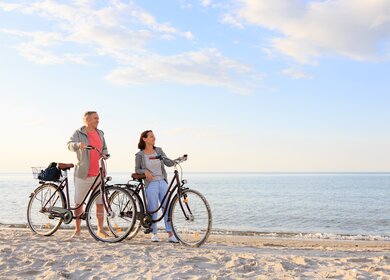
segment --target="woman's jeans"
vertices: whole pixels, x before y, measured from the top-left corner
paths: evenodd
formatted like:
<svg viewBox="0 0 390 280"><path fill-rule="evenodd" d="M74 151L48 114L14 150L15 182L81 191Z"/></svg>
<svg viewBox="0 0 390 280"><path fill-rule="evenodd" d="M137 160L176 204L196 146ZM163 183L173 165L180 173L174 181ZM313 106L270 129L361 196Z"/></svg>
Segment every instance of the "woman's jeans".
<svg viewBox="0 0 390 280"><path fill-rule="evenodd" d="M146 189L146 193L148 206L148 211L152 212L157 210L168 189L168 186L165 180L160 180L156 181L151 181ZM167 211L164 217L165 224L165 228L167 232L172 232L172 230L169 222L168 221L168 211ZM157 223L153 223L152 226L153 234L157 234ZM155 213L151 215L153 220L156 220L158 216L158 213ZM162 209L163 212L165 208L167 203L168 197L166 197Z"/></svg>

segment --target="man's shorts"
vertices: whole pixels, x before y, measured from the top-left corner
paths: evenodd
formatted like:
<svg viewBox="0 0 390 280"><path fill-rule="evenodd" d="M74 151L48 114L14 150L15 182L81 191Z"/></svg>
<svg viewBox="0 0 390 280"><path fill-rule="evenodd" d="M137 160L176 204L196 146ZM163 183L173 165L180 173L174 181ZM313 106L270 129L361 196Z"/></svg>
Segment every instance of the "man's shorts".
<svg viewBox="0 0 390 280"><path fill-rule="evenodd" d="M82 179L75 176L74 178L75 192L75 205L79 205L82 204L84 199L92 185L95 180L96 177L87 177L86 179ZM100 194L96 200L96 204L102 204L102 199ZM95 185L96 186L100 180L100 176ZM87 199L83 202L87 203ZM91 190L90 194L90 196L92 192Z"/></svg>

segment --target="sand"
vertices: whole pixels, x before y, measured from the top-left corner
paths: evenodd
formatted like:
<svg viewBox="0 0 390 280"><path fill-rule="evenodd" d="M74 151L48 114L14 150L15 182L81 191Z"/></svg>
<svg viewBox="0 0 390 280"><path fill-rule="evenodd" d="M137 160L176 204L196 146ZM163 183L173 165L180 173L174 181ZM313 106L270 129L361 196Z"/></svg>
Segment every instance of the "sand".
<svg viewBox="0 0 390 280"><path fill-rule="evenodd" d="M166 242L164 233L159 233L161 242L153 243L149 240L150 236L140 232L135 239L113 244L96 242L85 230L80 238L70 239L71 231L61 229L50 237L42 237L34 234L28 229L20 229L0 227L0 279L244 279L390 279L390 241L349 241L282 239L241 236L211 235L208 243L199 248L192 248Z"/></svg>

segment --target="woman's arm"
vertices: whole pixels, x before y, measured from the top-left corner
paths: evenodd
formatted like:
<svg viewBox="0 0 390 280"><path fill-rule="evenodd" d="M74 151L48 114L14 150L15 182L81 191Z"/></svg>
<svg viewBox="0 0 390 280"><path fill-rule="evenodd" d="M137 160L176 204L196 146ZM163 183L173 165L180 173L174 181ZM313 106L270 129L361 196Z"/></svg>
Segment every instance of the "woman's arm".
<svg viewBox="0 0 390 280"><path fill-rule="evenodd" d="M135 160L135 172L139 174L145 174L146 169L144 168L142 168L142 156L140 155L136 155Z"/></svg>
<svg viewBox="0 0 390 280"><path fill-rule="evenodd" d="M145 174L146 178L147 181L151 181L153 179L153 175L148 169L144 168L143 169L142 162L142 155L136 155L135 164L135 169L136 173L141 174Z"/></svg>
<svg viewBox="0 0 390 280"><path fill-rule="evenodd" d="M164 164L165 165L169 167L171 167L175 164L174 163L172 160L168 159L167 158L167 157L163 150L161 148L161 155L163 158L162 160Z"/></svg>

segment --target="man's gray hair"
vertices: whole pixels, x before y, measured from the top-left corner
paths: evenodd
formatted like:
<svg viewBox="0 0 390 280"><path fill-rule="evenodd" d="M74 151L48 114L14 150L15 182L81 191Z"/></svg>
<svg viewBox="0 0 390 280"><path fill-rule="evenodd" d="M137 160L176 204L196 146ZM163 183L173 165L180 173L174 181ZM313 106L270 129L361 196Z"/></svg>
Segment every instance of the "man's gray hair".
<svg viewBox="0 0 390 280"><path fill-rule="evenodd" d="M85 118L95 113L98 113L95 111L86 111L84 114L84 118Z"/></svg>
<svg viewBox="0 0 390 280"><path fill-rule="evenodd" d="M86 122L87 117L91 116L93 114L98 113L95 111L87 111L84 113L84 117L83 118L84 122Z"/></svg>

